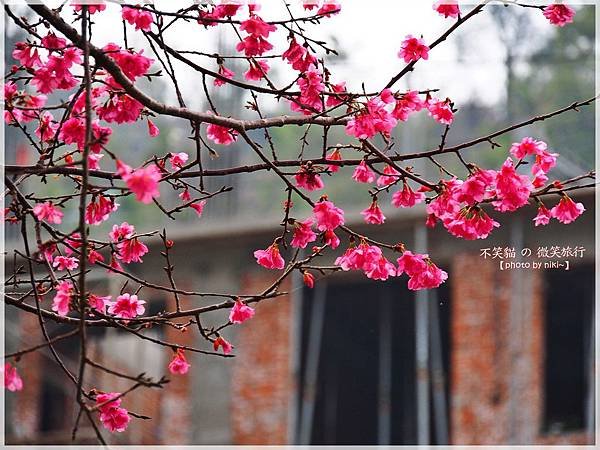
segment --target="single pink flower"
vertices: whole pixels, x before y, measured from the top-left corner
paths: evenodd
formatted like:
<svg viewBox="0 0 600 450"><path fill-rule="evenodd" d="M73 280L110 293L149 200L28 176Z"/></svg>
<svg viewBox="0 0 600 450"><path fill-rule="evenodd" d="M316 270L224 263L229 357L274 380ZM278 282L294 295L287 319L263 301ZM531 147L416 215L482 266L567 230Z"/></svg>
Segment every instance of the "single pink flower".
<svg viewBox="0 0 600 450"><path fill-rule="evenodd" d="M555 218L559 221L564 224L568 224L576 220L585 210L583 203L575 203L569 196L565 194L561 199L557 205L553 207L550 211L551 216Z"/></svg>
<svg viewBox="0 0 600 450"><path fill-rule="evenodd" d="M375 181L375 175L373 171L369 168L364 160L355 168L352 177L355 181L362 183L371 183Z"/></svg>
<svg viewBox="0 0 600 450"><path fill-rule="evenodd" d="M73 270L77 268L79 264L78 259L74 257L56 256L54 260L52 265L60 271L65 270Z"/></svg>
<svg viewBox="0 0 600 450"><path fill-rule="evenodd" d="M325 186L319 174L316 173L309 169L304 166L302 166L299 170L294 176L297 186L305 189L309 191L321 190Z"/></svg>
<svg viewBox="0 0 600 450"><path fill-rule="evenodd" d="M38 220L44 220L49 223L56 224L60 224L62 221L63 213L57 207L56 208L50 200L46 202L36 204L33 208L33 212Z"/></svg>
<svg viewBox="0 0 600 450"><path fill-rule="evenodd" d="M5 388L12 392L19 391L23 389L23 382L17 371L17 369L7 362L5 362L4 369L4 384Z"/></svg>
<svg viewBox="0 0 600 450"><path fill-rule="evenodd" d="M335 234L333 230L326 230L324 234L324 240L325 244L329 245L332 249L336 249L339 245L340 241L339 237Z"/></svg>
<svg viewBox="0 0 600 450"><path fill-rule="evenodd" d="M542 225L547 225L552 217L552 215L551 211L546 208L542 203L538 208L538 212L536 216L533 220L536 227Z"/></svg>
<svg viewBox="0 0 600 450"><path fill-rule="evenodd" d="M177 170L184 166L186 162L187 162L189 157L187 153L183 152L178 152L180 153L171 153L171 157L169 159L171 165L173 170Z"/></svg>
<svg viewBox="0 0 600 450"><path fill-rule="evenodd" d="M455 200L458 202L463 202L472 205L482 201L490 195L495 186L495 182L497 175L496 171L492 170L487 170L477 169L474 174L473 174L462 183L455 194Z"/></svg>
<svg viewBox="0 0 600 450"><path fill-rule="evenodd" d="M186 374L191 366L187 361L185 357L183 349L178 348L173 358L168 366L169 371L173 374L177 374L182 375Z"/></svg>
<svg viewBox="0 0 600 450"><path fill-rule="evenodd" d="M237 131L224 127L214 124L209 124L207 128L207 135L209 139L217 144L224 145L229 145L236 141L237 137Z"/></svg>
<svg viewBox="0 0 600 450"><path fill-rule="evenodd" d="M427 109L430 116L434 118L438 123L445 125L451 125L453 121L454 114L448 101L444 101L432 99L430 99L426 104Z"/></svg>
<svg viewBox="0 0 600 450"><path fill-rule="evenodd" d="M192 209L194 209L198 217L201 217L205 206L207 202L206 200L201 200L203 201L196 202L189 205Z"/></svg>
<svg viewBox="0 0 600 450"><path fill-rule="evenodd" d="M254 256L257 260L258 264L268 269L275 269L280 270L284 268L285 262L283 258L281 257L277 243L274 243L265 250L257 250L254 252Z"/></svg>
<svg viewBox="0 0 600 450"><path fill-rule="evenodd" d="M109 234L109 236L113 242L117 242L123 239L129 238L133 236L135 232L135 228L131 225L124 221L121 225L113 225L112 230Z"/></svg>
<svg viewBox="0 0 600 450"><path fill-rule="evenodd" d="M314 275L307 271L304 271L303 274L303 282L307 287L312 289L314 287L315 279Z"/></svg>
<svg viewBox="0 0 600 450"><path fill-rule="evenodd" d="M124 432L130 421L130 417L127 410L124 408L120 407L121 402L120 398L110 402L110 400L119 396L119 393L114 392L112 393L101 393L96 396L96 405L100 414L100 420L104 427L111 432Z"/></svg>
<svg viewBox="0 0 600 450"><path fill-rule="evenodd" d="M135 30L150 31L153 20L153 15L148 11L138 9L124 6L122 9L122 18L130 24L135 26Z"/></svg>
<svg viewBox="0 0 600 450"><path fill-rule="evenodd" d="M457 0L439 0L433 5L433 9L437 11L441 15L442 15L446 18L450 17L454 18L458 18L460 14L460 9Z"/></svg>
<svg viewBox="0 0 600 450"><path fill-rule="evenodd" d="M402 58L407 63L408 63L422 59L428 60L429 47L425 43L423 39L413 37L412 35L408 35L402 43L400 51L398 53L398 57Z"/></svg>
<svg viewBox="0 0 600 450"><path fill-rule="evenodd" d="M538 141L530 137L524 137L521 142L517 143L513 143L509 151L510 151L511 155L517 159L521 159L528 155L533 155L538 154L547 150L547 144L542 141Z"/></svg>
<svg viewBox="0 0 600 450"><path fill-rule="evenodd" d="M575 12L572 8L565 4L551 4L553 5L546 6L543 11L543 15L549 20L551 24L562 27L569 23L573 22L573 18L575 14Z"/></svg>
<svg viewBox="0 0 600 450"><path fill-rule="evenodd" d="M244 74L245 79L250 80L256 81L260 80L265 77L265 75L269 72L270 68L269 64L263 60L258 60L257 63L251 61L248 70Z"/></svg>
<svg viewBox="0 0 600 450"><path fill-rule="evenodd" d="M94 294L90 294L88 298L88 303L90 307L102 314L106 314L106 309L111 303L111 296L99 296Z"/></svg>
<svg viewBox="0 0 600 450"><path fill-rule="evenodd" d="M149 119L147 119L148 132L149 136L154 138L155 137L159 136L160 132L159 128Z"/></svg>
<svg viewBox="0 0 600 450"><path fill-rule="evenodd" d="M380 175L377 180L377 186L382 187L391 185L398 181L400 177L400 173L393 167L387 164L383 171L383 175Z"/></svg>
<svg viewBox="0 0 600 450"><path fill-rule="evenodd" d="M143 243L139 241L138 237L126 239L118 243L117 246L118 251L117 258L121 260L127 264L134 262L143 262L141 257L145 255L149 251L147 246Z"/></svg>
<svg viewBox="0 0 600 450"><path fill-rule="evenodd" d="M312 230L312 226L314 222L314 218L309 218L304 221L295 221L293 226L294 228L294 232L293 237L291 242L291 246L297 248L306 248L309 242L314 242L316 239L316 233Z"/></svg>
<svg viewBox="0 0 600 450"><path fill-rule="evenodd" d="M391 114L395 119L403 121L407 121L410 114L420 111L425 105L425 102L419 98L419 93L416 91L409 91L397 100L395 107Z"/></svg>
<svg viewBox="0 0 600 450"><path fill-rule="evenodd" d="M255 314L255 310L242 302L241 300L236 300L230 312L229 317L229 321L234 324L240 324L247 320L252 318Z"/></svg>
<svg viewBox="0 0 600 450"><path fill-rule="evenodd" d="M236 74L234 72L227 68L222 64L220 64L218 73L223 77L229 79L234 78L232 77ZM213 84L218 87L222 86L227 83L223 79L217 78L215 78Z"/></svg>
<svg viewBox="0 0 600 450"><path fill-rule="evenodd" d="M213 348L216 352L220 346L222 349L224 354L230 354L233 348L233 346L221 336L218 336L213 343Z"/></svg>
<svg viewBox="0 0 600 450"><path fill-rule="evenodd" d="M159 182L161 178L160 170L153 164L147 167L129 171L125 169L118 169L119 174L128 187L135 195L137 200L143 203L147 204L151 203L153 198L157 198L160 196L159 187Z"/></svg>
<svg viewBox="0 0 600 450"><path fill-rule="evenodd" d="M104 197L103 195L99 195L89 203L86 208L85 219L86 223L92 225L97 225L109 219L110 214L118 209L119 205L112 198Z"/></svg>
<svg viewBox="0 0 600 450"><path fill-rule="evenodd" d="M410 208L424 201L425 199L425 194L422 192L414 192L410 187L406 179L403 184L403 189L394 193L392 197L392 205L399 209L399 207L406 208Z"/></svg>
<svg viewBox="0 0 600 450"><path fill-rule="evenodd" d="M56 289L56 293L53 302L52 310L56 312L61 316L65 316L69 313L71 296L74 289L72 283L69 281L61 281Z"/></svg>
<svg viewBox="0 0 600 450"><path fill-rule="evenodd" d="M330 154L326 156L326 160L331 161L342 161L342 156L340 150L336 148ZM340 167L341 166L331 164L329 165L328 166L328 170L333 173L338 172Z"/></svg>
<svg viewBox="0 0 600 450"><path fill-rule="evenodd" d="M344 224L344 211L337 207L332 202L325 200L321 200L320 202L316 203L313 209L313 213L316 220L317 226L320 231L333 230Z"/></svg>
<svg viewBox="0 0 600 450"><path fill-rule="evenodd" d="M515 170L512 159L509 156L498 173L497 171L496 186L496 193L499 200L492 203L498 211L504 212L509 211L514 211L528 203L529 196L533 188L532 184L527 176L519 175Z"/></svg>
<svg viewBox="0 0 600 450"><path fill-rule="evenodd" d="M361 212L361 215L363 215L365 222L369 224L383 224L385 221L385 217L378 205L377 201L375 199L369 207Z"/></svg>
<svg viewBox="0 0 600 450"><path fill-rule="evenodd" d="M114 315L119 318L127 319L131 319L143 314L145 311L145 307L143 306L146 302L143 300L139 300L137 295L131 295L126 293L117 297L116 301L110 304L108 311L109 313Z"/></svg>

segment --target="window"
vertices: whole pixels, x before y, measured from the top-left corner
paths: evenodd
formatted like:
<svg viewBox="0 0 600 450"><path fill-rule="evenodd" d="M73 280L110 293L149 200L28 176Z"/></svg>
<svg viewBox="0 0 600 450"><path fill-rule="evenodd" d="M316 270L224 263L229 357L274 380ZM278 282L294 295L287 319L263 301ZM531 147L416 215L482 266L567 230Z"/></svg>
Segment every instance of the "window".
<svg viewBox="0 0 600 450"><path fill-rule="evenodd" d="M415 348L415 296L400 279L380 283L366 280L361 282L320 284L305 293L302 312L302 337L301 368L296 442L300 444L335 445L417 444L416 406L417 402ZM433 326L431 310L437 307L438 344L436 355L444 377L448 372L448 333L449 305L447 299L448 286L444 286L429 298L430 312L430 331ZM441 415L448 416L447 405L439 412L439 402L434 402L434 393L430 383L430 444L440 442L434 431L436 421ZM432 347L434 340L432 334L430 344L430 378L434 352ZM447 378L443 394L447 398Z"/></svg>
<svg viewBox="0 0 600 450"><path fill-rule="evenodd" d="M547 271L545 278L546 299L545 306L545 383L544 432L555 433L586 428L586 412L589 407L588 400L593 401L593 377L591 373L593 360L594 290L594 266L588 265L566 271Z"/></svg>

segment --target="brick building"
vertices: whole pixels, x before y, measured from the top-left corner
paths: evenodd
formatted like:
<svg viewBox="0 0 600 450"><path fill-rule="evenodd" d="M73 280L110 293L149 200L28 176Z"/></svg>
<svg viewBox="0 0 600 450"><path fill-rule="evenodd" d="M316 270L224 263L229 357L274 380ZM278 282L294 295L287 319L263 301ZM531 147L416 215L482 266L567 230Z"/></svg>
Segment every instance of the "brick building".
<svg viewBox="0 0 600 450"><path fill-rule="evenodd" d="M501 219L502 226L488 240L472 242L454 239L442 229L425 230L422 210L389 212L386 224L378 229L377 239L405 242L409 248L430 253L438 265L448 271L451 279L438 290L416 293L407 290L405 277L383 283L369 281L360 274L342 273L320 280L308 291L296 277L282 288L290 294L259 303L253 320L225 330L223 335L235 345L235 359L188 355L193 367L187 377L175 377L163 390L144 390L130 396L123 402L129 410L154 418L150 421L135 419L126 433L112 437L115 443L146 444L525 444L582 444L594 442L594 197L592 192L578 196L588 211L572 225L553 224L536 230L531 220L535 213L531 208ZM171 236L179 288L212 291L256 292L268 284L274 274L253 264L252 251L269 245L277 231L271 221L250 226L201 224ZM69 443L74 411L70 409L73 389L47 354L33 352L20 361L26 387L21 393L7 395L7 443ZM92 339L92 355L116 369L158 377L165 375L170 352L113 329L94 331L101 339ZM8 307L7 351L41 342L36 317L16 314ZM153 281L165 282L157 240L135 274ZM145 331L167 340L206 346L193 329L186 333L167 327ZM97 370L94 382L102 390L125 390L129 384ZM173 299L142 291L152 313L170 306ZM540 268L499 269L506 261L543 264ZM552 256L552 247L585 249L570 257ZM205 324L225 322L225 310L202 317ZM58 349L76 360L76 346L64 340ZM493 249L515 248L515 259L500 259ZM78 437L81 443L93 442L91 430L83 426ZM104 274L99 272L96 283L107 290L120 288L108 285ZM200 306L205 300L185 297L186 306ZM568 259L570 267L553 268L552 261L563 263ZM55 335L71 329L62 327L50 330ZM360 217L350 218L360 231ZM531 249L532 255L521 256L521 249Z"/></svg>

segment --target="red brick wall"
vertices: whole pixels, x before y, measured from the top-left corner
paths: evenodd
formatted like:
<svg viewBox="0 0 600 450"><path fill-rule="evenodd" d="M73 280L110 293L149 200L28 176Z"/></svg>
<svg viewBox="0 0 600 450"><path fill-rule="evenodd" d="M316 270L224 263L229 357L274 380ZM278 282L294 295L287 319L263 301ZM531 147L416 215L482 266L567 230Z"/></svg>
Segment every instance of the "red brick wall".
<svg viewBox="0 0 600 450"><path fill-rule="evenodd" d="M460 254L455 257L452 266L453 279L452 292L450 417L451 423L451 443L456 445L525 444L549 444L553 443L578 444L585 442L584 433L575 433L552 438L540 435L543 403L543 338L544 328L542 272L530 270L522 272L522 290L516 302L511 297L518 291L511 271L499 271L498 261L481 259L477 254Z"/></svg>
<svg viewBox="0 0 600 450"><path fill-rule="evenodd" d="M266 299L256 306L256 315L252 320L240 325L236 345L236 357L233 363L233 372L231 400L231 412L233 444L240 445L281 445L287 443L288 412L289 402L293 387L289 361L290 357L290 327L292 323L290 300L287 295L273 299ZM263 276L248 276L244 281L244 289L248 292L258 292L268 285L269 279ZM284 285L281 289L288 292L289 288Z"/></svg>

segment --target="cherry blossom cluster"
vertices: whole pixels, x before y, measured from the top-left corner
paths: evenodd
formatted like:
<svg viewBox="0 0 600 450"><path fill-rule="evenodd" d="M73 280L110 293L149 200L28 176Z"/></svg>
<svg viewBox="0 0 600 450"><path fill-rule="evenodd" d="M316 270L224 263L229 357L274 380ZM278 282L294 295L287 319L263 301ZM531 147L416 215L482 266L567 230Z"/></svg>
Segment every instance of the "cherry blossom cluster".
<svg viewBox="0 0 600 450"><path fill-rule="evenodd" d="M229 0L207 4L195 4L169 14L150 4L107 5L102 0L93 5L69 4L55 12L43 5L29 5L42 22L35 26L15 16L15 23L27 32L27 39L15 44L4 86L4 124L20 129L31 145L35 166L7 166L9 199L3 215L7 224L22 223L24 251L14 250L27 269L12 276L13 283L28 272L31 282L26 291L8 295L6 302L22 310L59 323L78 323L81 340L81 375L89 361L85 343L85 327L110 326L143 338L145 329L160 324L191 332L196 328L209 348L199 348L153 339L169 351L168 373L180 377L193 371L189 353L230 357L235 346L225 338L225 330L261 316L256 303L282 295L281 285L292 273L300 273L307 288L313 288L323 276L340 271L355 271L374 281L403 276L410 290L437 289L449 275L427 255L410 251L403 242L385 243L355 231L347 213L336 204L325 180L342 177L370 196L359 208L369 231L385 223L384 209L421 208L427 227L443 226L454 237L470 240L487 238L500 224L498 216L534 204L538 207L534 226L546 225L553 219L568 225L586 210L567 195L577 181L593 177L592 173L570 180L550 180L559 155L544 141L527 136L504 152L502 164L488 169L463 160L460 149L447 149L446 137L460 109L438 89L402 91L395 87L398 80L429 59L449 34L486 7L488 1L467 10L455 0L435 1L431 15L450 24L449 31L436 41L414 31L399 40L390 60L404 68L377 92L350 92L348 80L337 79L326 55L335 52L326 42L308 36L308 27L342 17L343 3L335 0L301 0L287 19L271 20L267 5ZM286 196L280 234L252 254L257 264L276 273L276 279L257 295L221 294L183 291L177 287L171 251L175 243L161 233L164 248L154 256L164 258L168 284L156 285L137 277L134 271L149 253L148 233L136 232L136 225L114 219L122 198L130 197L145 208L156 208L172 219L185 210L202 218L206 205L231 188L210 192L204 188L204 177L245 173L258 170L277 178ZM438 151L413 154L413 158L435 162L431 156L446 153L458 155L466 175L456 176L436 163L445 176L429 181L403 162L409 157L393 148L394 134L415 114L422 114L445 130ZM77 381L79 406L111 433L125 431L136 414L121 405L136 387L161 387L166 381L123 375L99 363L93 363L114 376L137 381L131 391L103 392L86 378ZM151 139L161 135L154 116L186 121L195 149L167 149L144 161L130 161L130 155L110 145L114 130L141 122ZM201 74L209 112L173 106L148 97L140 88L140 80L168 76L179 93L172 57ZM175 50L164 39L164 29L179 21L190 22L201 33L220 27L237 39L229 55ZM270 128L286 126L323 127L322 154L305 156L306 134L302 140L302 157L281 161ZM210 93L227 85L253 95L246 108L258 117L249 120L221 115ZM125 27L122 43L118 35L100 48L93 45L87 34L96 19L112 6L120 9L119 30ZM258 164L213 170L203 170L202 156L217 157L214 148L235 146L237 151L254 152ZM21 173L51 183L54 176L73 183L75 189L44 197L28 190ZM562 2L538 8L551 24L562 27L574 21L575 10ZM119 294L107 295L86 285L87 274L92 268L123 284ZM171 295L177 308L153 316L146 309L151 289ZM221 303L185 310L179 303L182 296L221 297ZM24 384L14 364L4 362L5 388L19 392ZM261 95L279 101L285 114L271 118L261 108ZM204 325L201 314L224 309L229 313L222 325ZM151 42L152 53L129 47L128 32ZM330 128L339 126L349 144L327 143ZM294 76L286 87L277 87L274 67ZM248 132L257 129L263 132L272 155ZM308 205L310 213L296 216L295 201ZM233 59L244 61L244 75L234 73ZM67 228L76 210L80 216L77 228ZM560 113L590 104L594 99L563 109ZM190 54L206 58L201 64L187 58ZM66 98L60 105L49 104L49 98ZM317 265L327 255L334 265ZM474 142L490 142L493 148L499 146L489 137ZM16 363L28 350L12 354ZM102 434L90 417L100 441ZM64 366L57 353L53 353L59 365ZM352 167L351 174L339 168ZM559 199L551 205L548 196ZM170 189L178 195L164 195Z"/></svg>

